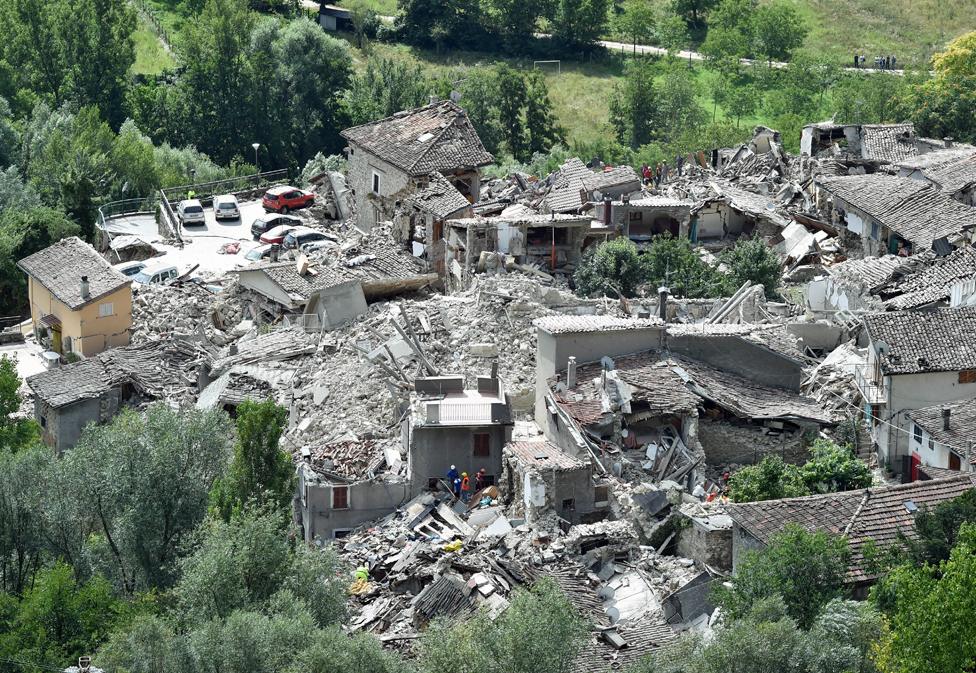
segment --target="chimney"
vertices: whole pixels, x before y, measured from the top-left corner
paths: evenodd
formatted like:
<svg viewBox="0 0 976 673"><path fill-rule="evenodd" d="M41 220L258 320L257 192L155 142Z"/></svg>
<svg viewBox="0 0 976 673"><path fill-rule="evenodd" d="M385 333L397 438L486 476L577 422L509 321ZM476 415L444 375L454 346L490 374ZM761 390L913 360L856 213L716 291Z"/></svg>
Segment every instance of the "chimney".
<svg viewBox="0 0 976 673"><path fill-rule="evenodd" d="M573 388L576 386L577 370L576 358L573 356L568 357L567 378L567 388Z"/></svg>
<svg viewBox="0 0 976 673"><path fill-rule="evenodd" d="M950 431L950 420L951 412L950 408L942 408L943 428L944 431Z"/></svg>
<svg viewBox="0 0 976 673"><path fill-rule="evenodd" d="M490 377L493 381L498 379L498 362L493 360L491 367Z"/></svg>
<svg viewBox="0 0 976 673"><path fill-rule="evenodd" d="M622 203L625 205L628 205L630 201L630 196L627 192L621 196Z"/></svg>
<svg viewBox="0 0 976 673"><path fill-rule="evenodd" d="M270 262L279 262L279 254L280 248L279 244L272 244L270 251Z"/></svg>
<svg viewBox="0 0 976 673"><path fill-rule="evenodd" d="M943 139L944 147L947 148L951 148L953 145L953 138L951 137L944 137Z"/></svg>
<svg viewBox="0 0 976 673"><path fill-rule="evenodd" d="M611 226L612 216L612 199L609 195L605 195L603 199L604 213L604 226L609 227Z"/></svg>
<svg viewBox="0 0 976 673"><path fill-rule="evenodd" d="M87 299L90 295L90 286L87 274L82 276L81 275L80 285L81 297Z"/></svg>
<svg viewBox="0 0 976 673"><path fill-rule="evenodd" d="M658 288L658 292L659 302L658 300L659 316L663 322L667 322L667 309L669 293L669 288L663 286Z"/></svg>

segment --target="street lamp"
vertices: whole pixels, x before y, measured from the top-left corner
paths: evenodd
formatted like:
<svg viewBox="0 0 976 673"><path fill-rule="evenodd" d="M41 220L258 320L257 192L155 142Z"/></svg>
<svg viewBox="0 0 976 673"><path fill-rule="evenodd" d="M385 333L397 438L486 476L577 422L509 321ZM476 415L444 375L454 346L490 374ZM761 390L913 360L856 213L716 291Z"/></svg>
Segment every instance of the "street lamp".
<svg viewBox="0 0 976 673"><path fill-rule="evenodd" d="M258 149L260 148L261 144L256 142L252 144L252 145L255 155L255 165L256 173L258 170Z"/></svg>

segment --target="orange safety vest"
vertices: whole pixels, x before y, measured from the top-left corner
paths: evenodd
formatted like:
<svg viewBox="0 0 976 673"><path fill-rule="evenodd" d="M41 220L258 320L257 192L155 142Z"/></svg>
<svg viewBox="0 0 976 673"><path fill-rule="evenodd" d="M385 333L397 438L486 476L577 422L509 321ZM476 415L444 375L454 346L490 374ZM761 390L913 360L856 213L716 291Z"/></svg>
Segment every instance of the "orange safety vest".
<svg viewBox="0 0 976 673"><path fill-rule="evenodd" d="M466 491L470 490L470 485L469 478L465 476L462 480L461 485L461 489L462 491Z"/></svg>

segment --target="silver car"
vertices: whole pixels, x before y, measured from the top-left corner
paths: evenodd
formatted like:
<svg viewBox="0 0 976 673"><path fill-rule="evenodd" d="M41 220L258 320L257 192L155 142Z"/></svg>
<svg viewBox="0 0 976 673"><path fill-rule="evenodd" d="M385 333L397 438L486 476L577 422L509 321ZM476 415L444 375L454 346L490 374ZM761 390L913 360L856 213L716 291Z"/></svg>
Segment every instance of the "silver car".
<svg viewBox="0 0 976 673"><path fill-rule="evenodd" d="M183 226L196 225L205 225L205 216L203 207L201 203L198 199L187 199L178 204L177 212L180 222Z"/></svg>
<svg viewBox="0 0 976 673"><path fill-rule="evenodd" d="M214 215L216 220L227 219L240 219L240 213L238 201L234 195L227 194L214 197L213 202Z"/></svg>

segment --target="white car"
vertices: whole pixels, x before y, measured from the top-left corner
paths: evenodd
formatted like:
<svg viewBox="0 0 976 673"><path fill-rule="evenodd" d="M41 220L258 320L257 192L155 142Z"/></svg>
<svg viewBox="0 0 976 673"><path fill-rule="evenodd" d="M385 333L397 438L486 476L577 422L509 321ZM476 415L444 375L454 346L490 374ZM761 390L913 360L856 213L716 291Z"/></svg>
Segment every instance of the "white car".
<svg viewBox="0 0 976 673"><path fill-rule="evenodd" d="M177 214L181 224L184 226L195 225L205 225L205 216L203 207L201 203L198 199L187 199L179 203L177 210Z"/></svg>
<svg viewBox="0 0 976 673"><path fill-rule="evenodd" d="M113 267L127 277L133 277L142 271L146 266L145 262L139 261L130 261L113 265Z"/></svg>
<svg viewBox="0 0 976 673"><path fill-rule="evenodd" d="M240 214L239 203L234 195L227 194L225 195L215 196L213 200L213 205L214 215L216 220L227 219L240 219Z"/></svg>
<svg viewBox="0 0 976 673"><path fill-rule="evenodd" d="M169 283L179 275L177 268L174 266L164 266L162 267L153 267L145 268L133 277L133 282L139 285L149 285Z"/></svg>

